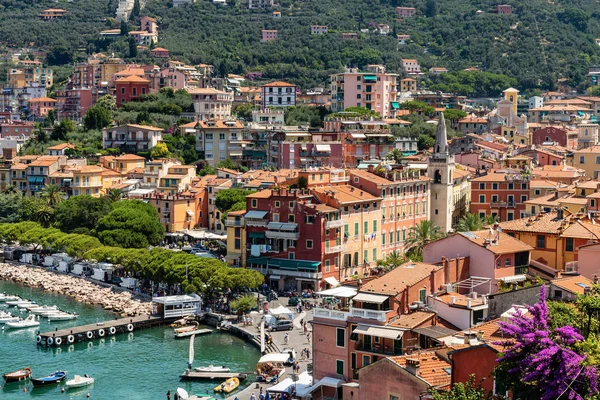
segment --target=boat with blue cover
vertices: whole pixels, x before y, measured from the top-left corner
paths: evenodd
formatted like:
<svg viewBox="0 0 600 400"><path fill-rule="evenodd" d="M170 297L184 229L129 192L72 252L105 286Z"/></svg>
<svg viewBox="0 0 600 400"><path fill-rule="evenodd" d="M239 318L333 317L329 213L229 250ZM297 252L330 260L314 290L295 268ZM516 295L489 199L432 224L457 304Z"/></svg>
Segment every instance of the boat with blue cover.
<svg viewBox="0 0 600 400"><path fill-rule="evenodd" d="M65 371L57 371L45 377L37 378L31 378L30 380L33 384L34 387L45 386L59 383L66 378L67 375Z"/></svg>

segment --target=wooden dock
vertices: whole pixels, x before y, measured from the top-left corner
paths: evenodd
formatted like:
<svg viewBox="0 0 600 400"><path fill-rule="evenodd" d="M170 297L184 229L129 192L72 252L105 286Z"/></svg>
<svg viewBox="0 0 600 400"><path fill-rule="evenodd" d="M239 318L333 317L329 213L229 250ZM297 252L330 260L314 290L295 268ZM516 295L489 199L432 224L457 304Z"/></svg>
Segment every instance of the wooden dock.
<svg viewBox="0 0 600 400"><path fill-rule="evenodd" d="M202 380L223 379L227 379L235 377L241 380L244 380L250 374L246 373L220 372L207 372L191 371L187 370L182 374L180 376L181 379L194 380Z"/></svg>
<svg viewBox="0 0 600 400"><path fill-rule="evenodd" d="M50 346L54 346L69 345L78 342L87 341L104 337L113 336L119 333L129 333L135 330L167 324L173 322L177 318L165 319L163 317L146 315L145 316L129 317L75 327L40 333L36 337L37 344L44 344Z"/></svg>

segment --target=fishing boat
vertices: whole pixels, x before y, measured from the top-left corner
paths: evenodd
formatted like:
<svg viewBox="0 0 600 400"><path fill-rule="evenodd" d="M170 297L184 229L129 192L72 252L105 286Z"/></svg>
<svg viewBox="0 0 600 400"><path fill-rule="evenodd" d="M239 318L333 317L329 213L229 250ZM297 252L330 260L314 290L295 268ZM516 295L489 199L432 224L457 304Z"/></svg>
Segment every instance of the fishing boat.
<svg viewBox="0 0 600 400"><path fill-rule="evenodd" d="M59 383L66 378L67 375L65 371L57 371L45 377L35 378L31 378L31 381L34 387L50 385Z"/></svg>
<svg viewBox="0 0 600 400"><path fill-rule="evenodd" d="M5 293L0 293L0 302L13 301L21 300L20 299L20 297L15 295L8 295Z"/></svg>
<svg viewBox="0 0 600 400"><path fill-rule="evenodd" d="M195 368L196 371L201 372L230 372L230 368L229 368L225 366L216 366L210 365L207 367L199 367Z"/></svg>
<svg viewBox="0 0 600 400"><path fill-rule="evenodd" d="M182 338L189 337L193 335L199 335L203 334L212 333L212 331L208 329L194 329L196 330L182 332L180 333L175 333L174 336L176 338Z"/></svg>
<svg viewBox="0 0 600 400"><path fill-rule="evenodd" d="M40 324L40 322L35 320L35 316L34 315L30 315L25 319L19 319L18 321L6 322L6 324L7 328L16 329L25 328L38 327Z"/></svg>
<svg viewBox="0 0 600 400"><path fill-rule="evenodd" d="M40 315L45 312L50 312L52 311L57 312L59 311L57 306L36 306L38 305L28 308L28 310L31 314Z"/></svg>
<svg viewBox="0 0 600 400"><path fill-rule="evenodd" d="M21 381L31 377L32 372L30 367L27 367L16 371L4 374L3 375L4 380L8 383Z"/></svg>
<svg viewBox="0 0 600 400"><path fill-rule="evenodd" d="M90 385L94 383L94 378L91 377L86 374L86 375L82 376L78 375L74 375L74 379L68 380L66 381L65 386L68 388L78 388Z"/></svg>
<svg viewBox="0 0 600 400"><path fill-rule="evenodd" d="M220 392L229 393L236 389L239 385L239 379L234 377L226 380L226 381L219 385L214 388L215 393L216 392Z"/></svg>
<svg viewBox="0 0 600 400"><path fill-rule="evenodd" d="M73 320L78 318L78 314L72 314L63 312L59 312L61 313L50 314L46 316L49 322L50 321L60 321Z"/></svg>

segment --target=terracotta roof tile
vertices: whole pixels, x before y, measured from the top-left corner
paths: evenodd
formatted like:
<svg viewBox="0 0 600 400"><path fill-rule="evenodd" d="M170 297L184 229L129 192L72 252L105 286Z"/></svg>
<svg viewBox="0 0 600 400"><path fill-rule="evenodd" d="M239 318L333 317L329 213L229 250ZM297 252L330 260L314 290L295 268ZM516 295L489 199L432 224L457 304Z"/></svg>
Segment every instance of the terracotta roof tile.
<svg viewBox="0 0 600 400"><path fill-rule="evenodd" d="M561 227L568 220L564 219L559 219L556 212L549 212L540 216L536 216L529 218L523 218L510 221L501 222L500 225L503 231L516 232L548 233L558 235Z"/></svg>
<svg viewBox="0 0 600 400"><path fill-rule="evenodd" d="M261 86L265 87L295 87L296 85L290 83L279 81L275 81L277 82L272 82Z"/></svg>
<svg viewBox="0 0 600 400"><path fill-rule="evenodd" d="M577 295L584 294L585 287L590 287L594 286L594 282L584 276L578 275L562 278L556 279L551 281L551 285L553 285L557 287L570 292Z"/></svg>
<svg viewBox="0 0 600 400"><path fill-rule="evenodd" d="M404 356L389 357L390 360L404 368L406 368L407 359L410 360L417 360L419 364L417 372L417 376L424 380L430 385L436 387L447 385L451 384L451 375L449 372L451 368L451 364L447 361L442 359L433 351L427 351Z"/></svg>
<svg viewBox="0 0 600 400"><path fill-rule="evenodd" d="M403 314L399 315L397 319L392 322L388 324L388 326L404 328L409 329L413 329L423 324L436 316L436 314L432 312L421 311L417 311L409 314Z"/></svg>
<svg viewBox="0 0 600 400"><path fill-rule="evenodd" d="M502 232L499 233L499 238L495 244L485 246L485 241L490 235L490 230L480 230L482 231L464 232L457 233L474 243L496 254L506 254L524 251L528 251L533 249L532 247Z"/></svg>
<svg viewBox="0 0 600 400"><path fill-rule="evenodd" d="M438 271L444 267L441 266L418 262L408 262L401 265L382 276L374 279L366 283L361 287L360 291L395 295L399 294L407 288L429 277L432 271Z"/></svg>

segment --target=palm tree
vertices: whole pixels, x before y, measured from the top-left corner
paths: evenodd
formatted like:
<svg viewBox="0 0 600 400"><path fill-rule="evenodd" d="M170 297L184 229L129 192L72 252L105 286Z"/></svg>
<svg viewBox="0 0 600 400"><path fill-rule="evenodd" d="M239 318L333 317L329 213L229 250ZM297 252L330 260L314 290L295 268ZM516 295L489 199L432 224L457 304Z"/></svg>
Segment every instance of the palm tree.
<svg viewBox="0 0 600 400"><path fill-rule="evenodd" d="M377 265L381 267L386 273L396 268L405 262L406 262L406 258L399 252L395 251L388 254L385 259L377 260Z"/></svg>
<svg viewBox="0 0 600 400"><path fill-rule="evenodd" d="M387 153L386 158L390 160L393 160L396 164L400 164L403 158L403 153L398 149L396 148Z"/></svg>
<svg viewBox="0 0 600 400"><path fill-rule="evenodd" d="M428 220L426 221L422 221L410 229L408 238L406 242L406 250L420 257L422 254L422 249L425 245L442 237L443 237L443 233L440 231L440 227L436 225L433 221Z"/></svg>
<svg viewBox="0 0 600 400"><path fill-rule="evenodd" d="M2 193L5 194L14 194L19 193L19 191L16 186L11 184L5 189L4 189Z"/></svg>
<svg viewBox="0 0 600 400"><path fill-rule="evenodd" d="M45 199L48 206L53 207L65 199L66 194L61 190L60 186L53 184L47 184L44 188L41 193L41 198Z"/></svg>
<svg viewBox="0 0 600 400"><path fill-rule="evenodd" d="M116 202L120 200L122 197L123 192L119 189L114 188L107 191L106 195L112 202Z"/></svg>
<svg viewBox="0 0 600 400"><path fill-rule="evenodd" d="M38 222L41 226L45 228L49 227L52 221L54 210L49 206L43 206L35 210L34 218L36 222Z"/></svg>
<svg viewBox="0 0 600 400"><path fill-rule="evenodd" d="M468 213L460 219L458 223L454 227L455 232L461 232L478 231L484 228L484 226L488 224L488 222L480 217L476 214L472 213Z"/></svg>

